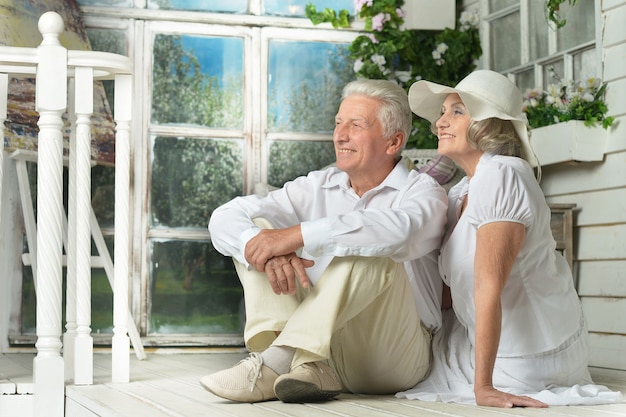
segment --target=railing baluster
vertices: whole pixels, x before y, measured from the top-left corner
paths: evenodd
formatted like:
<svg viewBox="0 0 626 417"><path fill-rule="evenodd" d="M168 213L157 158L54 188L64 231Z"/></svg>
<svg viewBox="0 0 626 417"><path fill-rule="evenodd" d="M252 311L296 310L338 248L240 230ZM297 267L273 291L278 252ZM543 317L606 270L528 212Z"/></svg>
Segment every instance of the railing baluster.
<svg viewBox="0 0 626 417"><path fill-rule="evenodd" d="M75 243L76 251L76 315L77 333L75 341L74 384L93 384L93 340L91 334L91 230L90 222L91 216L91 133L90 117L93 112L93 69L88 67L76 67L75 72L75 111L77 119L76 126L76 216L75 221L76 239Z"/></svg>

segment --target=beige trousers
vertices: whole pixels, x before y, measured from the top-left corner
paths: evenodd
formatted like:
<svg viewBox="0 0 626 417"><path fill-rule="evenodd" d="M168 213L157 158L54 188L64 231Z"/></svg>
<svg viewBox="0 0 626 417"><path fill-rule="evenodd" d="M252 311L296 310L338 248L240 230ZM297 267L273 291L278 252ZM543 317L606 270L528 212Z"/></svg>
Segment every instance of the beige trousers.
<svg viewBox="0 0 626 417"><path fill-rule="evenodd" d="M424 378L428 372L431 355L431 336L422 326L403 265L387 258L337 257L330 264L315 286L308 289L298 288L296 295L277 295L272 291L265 273L247 269L244 265L234 262L243 286L246 311L246 323L244 333L247 348L251 351L262 351L271 345L288 346L296 349L292 368L303 363L329 359L347 390L356 393L387 394L411 388Z"/></svg>

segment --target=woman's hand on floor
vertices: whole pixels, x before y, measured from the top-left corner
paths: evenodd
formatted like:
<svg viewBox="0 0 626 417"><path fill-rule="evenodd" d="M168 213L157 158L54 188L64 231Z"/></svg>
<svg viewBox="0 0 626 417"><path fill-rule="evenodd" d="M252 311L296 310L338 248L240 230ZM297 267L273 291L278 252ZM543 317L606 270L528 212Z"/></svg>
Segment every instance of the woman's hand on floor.
<svg viewBox="0 0 626 417"><path fill-rule="evenodd" d="M475 388L476 403L481 406L485 406L505 408L520 407L528 407L545 408L549 406L542 402L526 396L519 396L507 393L497 390L491 386L484 386L486 387Z"/></svg>

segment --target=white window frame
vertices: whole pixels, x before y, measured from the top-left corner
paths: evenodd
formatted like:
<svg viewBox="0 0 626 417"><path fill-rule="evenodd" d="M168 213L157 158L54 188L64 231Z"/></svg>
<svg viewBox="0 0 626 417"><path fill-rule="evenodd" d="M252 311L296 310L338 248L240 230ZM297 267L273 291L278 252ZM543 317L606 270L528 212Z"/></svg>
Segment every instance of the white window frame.
<svg viewBox="0 0 626 417"><path fill-rule="evenodd" d="M480 36L483 50L483 54L480 65L484 68L494 68L490 53L491 42L490 35L490 25L494 20L519 11L520 15L520 42L521 65L506 69L502 72L515 82L515 74L533 69L535 86L542 86L549 81L543 78L544 68L554 62L562 59L564 63L564 73L560 75L565 79L574 79L574 57L578 54L587 50L595 48L597 58L596 62L602 63L601 54L602 47L601 42L601 0L594 0L595 39L564 51L558 51L557 47L558 30L548 30L548 55L535 60L530 60L530 37L534 35L530 33L529 3L544 0L520 0L518 4L514 4L489 15L489 0L479 0L481 20ZM588 74L600 77L602 73L602 68L598 67L595 74Z"/></svg>

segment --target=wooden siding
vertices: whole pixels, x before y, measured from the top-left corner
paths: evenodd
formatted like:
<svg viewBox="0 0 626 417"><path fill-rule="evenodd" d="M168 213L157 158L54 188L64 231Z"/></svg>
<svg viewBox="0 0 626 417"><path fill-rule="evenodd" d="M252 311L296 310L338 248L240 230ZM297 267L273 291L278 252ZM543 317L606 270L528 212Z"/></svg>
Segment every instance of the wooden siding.
<svg viewBox="0 0 626 417"><path fill-rule="evenodd" d="M574 217L575 233L574 262L575 279L590 331L591 365L626 370L626 25L626 1L622 0L602 0L601 36L602 77L608 84L606 97L610 112L617 120L609 131L604 150L606 154L603 161L583 163L573 162L544 167L542 187L549 203L574 203L578 206Z"/></svg>

